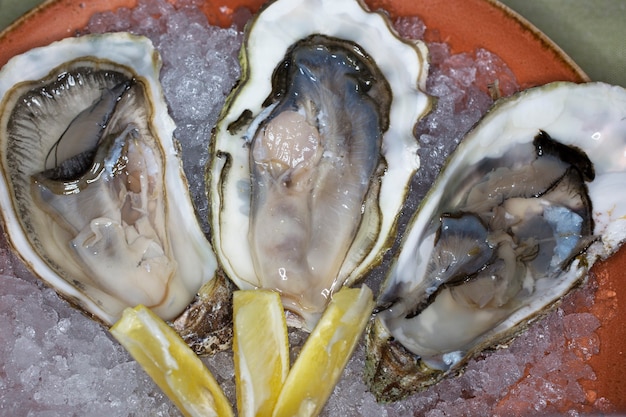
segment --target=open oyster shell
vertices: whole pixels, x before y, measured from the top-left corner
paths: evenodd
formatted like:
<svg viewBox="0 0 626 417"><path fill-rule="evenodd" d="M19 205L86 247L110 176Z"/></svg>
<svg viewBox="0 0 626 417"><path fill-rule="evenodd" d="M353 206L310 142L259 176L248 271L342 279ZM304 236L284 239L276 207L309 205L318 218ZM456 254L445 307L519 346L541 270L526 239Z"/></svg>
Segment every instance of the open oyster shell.
<svg viewBox="0 0 626 417"><path fill-rule="evenodd" d="M378 400L391 401L430 386L446 376L460 372L467 359L486 348L502 345L560 300L569 290L577 285L597 259L611 256L626 238L626 198L623 189L626 182L626 90L600 83L581 84L555 83L526 91L498 102L461 142L419 208L402 240L400 253L381 288L378 300L378 313L368 332L366 376Z"/></svg>
<svg viewBox="0 0 626 417"><path fill-rule="evenodd" d="M400 41L383 15L368 12L362 3L352 0L279 0L267 4L248 26L241 55L243 74L240 84L230 97L214 134L209 172L209 194L214 247L224 271L241 288L270 288L281 292L285 307L293 314L291 324L312 328L332 293L343 285L353 283L382 258L383 251L391 244L397 216L404 200L410 178L419 165L413 129L417 119L429 109L429 98L421 92L427 72L425 45Z"/></svg>
<svg viewBox="0 0 626 417"><path fill-rule="evenodd" d="M105 324L114 324L125 307L143 303L165 319L173 319L182 313L203 286L212 282L218 265L210 245L199 227L188 192L177 145L173 138L174 124L169 116L159 82L160 58L147 38L120 33L66 39L13 58L0 72L0 201L4 228L11 244L35 273L64 297Z"/></svg>

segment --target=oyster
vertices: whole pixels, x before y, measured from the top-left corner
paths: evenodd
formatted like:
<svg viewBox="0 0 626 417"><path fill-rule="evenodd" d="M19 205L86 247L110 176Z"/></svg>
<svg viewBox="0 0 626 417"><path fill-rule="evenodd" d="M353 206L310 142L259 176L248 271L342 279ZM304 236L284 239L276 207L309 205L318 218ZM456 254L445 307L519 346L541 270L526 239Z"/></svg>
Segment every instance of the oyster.
<svg viewBox="0 0 626 417"><path fill-rule="evenodd" d="M241 288L270 288L280 292L292 324L311 329L335 290L358 279L381 258L393 239L394 226L412 175L419 165L413 129L417 119L429 109L429 98L421 91L427 71L425 46L421 43L405 43L396 36L385 16L365 11L365 6L355 0L279 0L266 5L248 26L241 57L243 72L241 83L231 95L214 134L209 175L209 194L214 247L224 271Z"/></svg>
<svg viewBox="0 0 626 417"><path fill-rule="evenodd" d="M402 240L400 253L381 288L376 317L368 332L366 374L373 392L381 401L395 400L433 384L448 375L459 373L467 359L484 349L504 344L576 286L596 260L613 254L626 237L626 200L623 188L626 183L626 90L600 83L583 84L555 83L526 91L498 102L461 142L419 208Z"/></svg>
<svg viewBox="0 0 626 417"><path fill-rule="evenodd" d="M187 307L202 286L212 282L217 268L215 256L196 219L173 135L175 125L168 114L159 82L160 58L147 38L119 33L66 39L13 58L0 72L0 162L1 166L0 197L4 227L11 244L35 273L64 297L104 323L111 324L117 320L125 307L145 304L166 320L175 318Z"/></svg>

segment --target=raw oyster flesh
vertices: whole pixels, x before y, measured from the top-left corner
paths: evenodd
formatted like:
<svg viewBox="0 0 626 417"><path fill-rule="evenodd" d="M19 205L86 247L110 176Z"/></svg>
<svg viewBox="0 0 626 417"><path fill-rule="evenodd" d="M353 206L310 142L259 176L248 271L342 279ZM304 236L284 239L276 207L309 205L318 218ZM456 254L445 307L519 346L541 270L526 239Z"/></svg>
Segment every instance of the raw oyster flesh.
<svg viewBox="0 0 626 417"><path fill-rule="evenodd" d="M243 75L240 85L232 94L217 126L212 145L212 159L209 171L209 191L214 248L225 273L241 288L270 288L280 292L292 324L312 328L332 293L345 284L352 284L381 259L383 251L392 243L396 220L406 194L409 180L419 165L413 128L419 117L429 109L429 99L422 91L427 69L425 46L421 43L407 43L398 39L384 15L367 12L360 3L352 0L312 0L302 1L280 0L268 4L249 24L241 56Z"/></svg>
<svg viewBox="0 0 626 417"><path fill-rule="evenodd" d="M0 200L5 231L11 244L34 272L64 297L108 325L115 322L125 307L144 303L165 319L175 318L187 307L202 285L213 280L217 265L209 242L200 230L191 202L173 134L174 124L168 114L159 82L160 58L147 38L120 33L66 39L14 58L0 71L0 144L2 179L0 183Z"/></svg>
<svg viewBox="0 0 626 417"><path fill-rule="evenodd" d="M378 313L369 331L367 373L372 389L380 400L394 400L435 383L446 375L458 373L468 358L486 348L504 344L580 282L596 259L610 256L626 238L626 195L623 191L626 180L626 90L600 83L581 84L555 83L523 92L512 98L499 101L465 138L451 157L413 219L402 241L400 253L382 287L378 300Z"/></svg>

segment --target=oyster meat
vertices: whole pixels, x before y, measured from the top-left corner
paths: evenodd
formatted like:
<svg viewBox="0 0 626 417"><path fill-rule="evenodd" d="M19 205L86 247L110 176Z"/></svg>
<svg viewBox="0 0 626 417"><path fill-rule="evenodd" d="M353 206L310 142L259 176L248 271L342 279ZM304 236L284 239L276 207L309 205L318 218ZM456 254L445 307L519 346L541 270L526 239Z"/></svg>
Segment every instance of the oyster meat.
<svg viewBox="0 0 626 417"><path fill-rule="evenodd" d="M14 58L0 71L0 160L2 177L0 188L3 224L10 243L34 272L66 299L106 324L114 324L125 307L145 304L166 320L175 318L187 307L203 285L213 281L217 266L215 256L196 219L173 134L175 126L168 113L159 82L160 58L148 39L122 33L64 39Z"/></svg>
<svg viewBox="0 0 626 417"><path fill-rule="evenodd" d="M366 374L373 391L380 400L395 400L433 384L445 376L458 373L469 358L484 349L504 344L552 306L581 281L594 262L615 252L626 237L626 199L623 188L626 183L626 90L600 83L577 84L553 83L499 101L462 141L449 160L420 206L403 238L400 251L380 291L376 317L368 332Z"/></svg>
<svg viewBox="0 0 626 417"><path fill-rule="evenodd" d="M425 45L403 42L395 34L385 16L367 11L364 5L354 0L279 0L267 4L248 26L241 55L243 73L241 82L231 95L214 134L209 175L209 193L214 247L224 271L241 288L269 288L280 292L293 324L311 329L334 291L346 284L352 284L382 258L382 252L392 244L396 219L405 197L410 179L419 164L413 128L419 117L429 109L429 99L422 91L427 71Z"/></svg>

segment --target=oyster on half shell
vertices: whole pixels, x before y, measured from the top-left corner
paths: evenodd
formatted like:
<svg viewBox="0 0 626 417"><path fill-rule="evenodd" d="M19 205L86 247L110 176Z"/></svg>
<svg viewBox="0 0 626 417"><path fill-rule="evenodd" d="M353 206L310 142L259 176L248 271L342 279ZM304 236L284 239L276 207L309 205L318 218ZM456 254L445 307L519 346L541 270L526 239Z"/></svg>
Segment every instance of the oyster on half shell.
<svg viewBox="0 0 626 417"><path fill-rule="evenodd" d="M395 34L385 16L367 11L364 5L354 0L278 0L265 6L249 24L241 54L243 74L240 84L230 97L214 134L209 172L209 194L214 247L224 271L241 288L268 288L280 291L286 309L292 313L290 323L311 329L334 291L346 284L352 284L381 259L383 250L390 246L397 217L405 197L409 181L419 164L413 128L419 117L429 109L429 99L422 91L427 71L425 45L403 42Z"/></svg>
<svg viewBox="0 0 626 417"><path fill-rule="evenodd" d="M166 320L174 319L187 307L203 285L213 282L217 265L211 246L199 227L188 192L177 145L173 138L174 124L168 113L159 82L160 58L148 39L122 33L64 39L13 58L0 72L0 164L1 168L0 201L4 228L11 244L31 269L66 299L106 324L114 324L125 307L145 304Z"/></svg>
<svg viewBox="0 0 626 417"><path fill-rule="evenodd" d="M500 100L463 140L450 158L412 220L402 241L400 253L382 287L378 300L378 312L368 334L366 374L373 392L381 401L395 400L433 384L445 376L458 373L469 358L484 349L504 344L558 301L579 282L597 259L611 256L626 237L626 90L600 83L581 84L555 83L523 92L511 98Z"/></svg>

